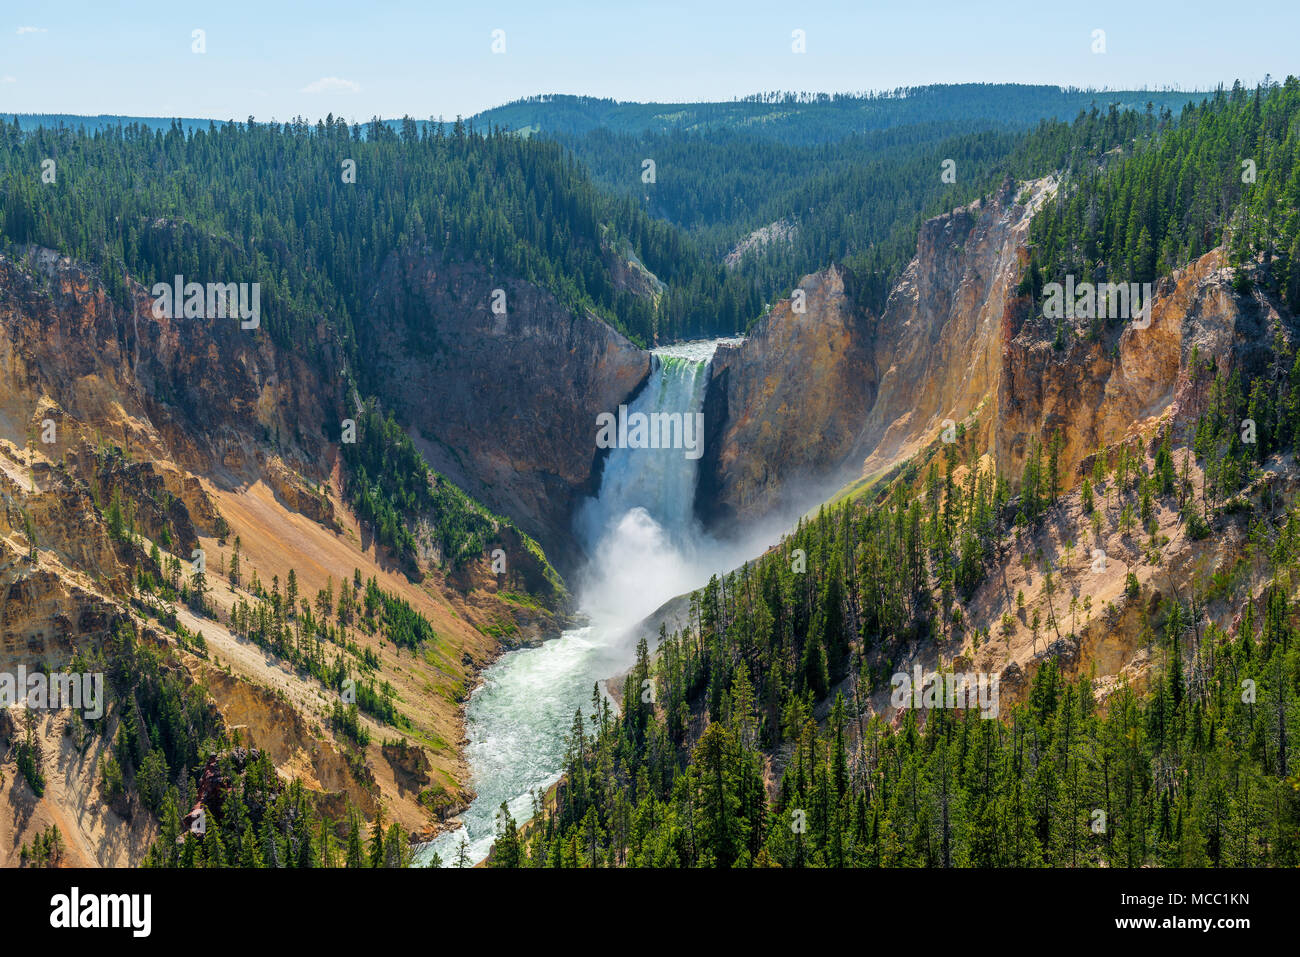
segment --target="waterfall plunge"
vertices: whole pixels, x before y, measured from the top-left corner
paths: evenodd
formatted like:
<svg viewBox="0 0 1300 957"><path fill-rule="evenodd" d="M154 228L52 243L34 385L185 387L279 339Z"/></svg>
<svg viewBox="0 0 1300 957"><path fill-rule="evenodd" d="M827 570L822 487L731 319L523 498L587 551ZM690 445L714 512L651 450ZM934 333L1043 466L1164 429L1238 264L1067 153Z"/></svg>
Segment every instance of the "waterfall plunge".
<svg viewBox="0 0 1300 957"><path fill-rule="evenodd" d="M537 647L510 652L486 670L467 708L467 756L477 797L459 819L463 827L442 834L417 855L425 862L435 850L445 865L451 865L464 838L471 863L486 857L494 839L495 816L504 800L517 821L531 817L533 792L547 788L560 777L565 741L576 709L589 710L593 686L630 666L636 652L627 636L628 629L668 599L701 586L713 572L725 571L749 557L742 546L723 548L705 535L692 514L699 460L688 459L683 449L614 448L607 454L599 494L582 505L575 519L575 530L589 557L576 582L576 595L589 622ZM650 378L628 412L699 412L703 405L708 363L718 343L710 340L655 350Z"/></svg>
<svg viewBox="0 0 1300 957"><path fill-rule="evenodd" d="M614 448L606 459L599 494L582 505L574 524L589 557L576 585L579 603L594 624L611 629L630 627L667 599L698 586L697 569L704 533L694 515L693 506L699 465L681 448ZM671 353L654 355L649 382L629 408L629 418L636 414L671 413L689 417L702 410L710 349L703 359Z"/></svg>

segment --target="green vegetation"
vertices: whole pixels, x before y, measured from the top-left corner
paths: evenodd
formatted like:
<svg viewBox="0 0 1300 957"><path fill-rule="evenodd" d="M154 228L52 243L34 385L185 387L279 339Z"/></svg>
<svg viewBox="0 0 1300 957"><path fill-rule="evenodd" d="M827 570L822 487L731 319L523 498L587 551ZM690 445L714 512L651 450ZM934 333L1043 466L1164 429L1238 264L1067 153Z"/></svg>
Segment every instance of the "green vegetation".
<svg viewBox="0 0 1300 957"><path fill-rule="evenodd" d="M410 728L410 720L397 709L395 689L386 680L376 686L374 676L382 662L372 648L361 648L349 633L350 627L388 638L396 647L415 649L437 637L429 621L405 600L381 589L374 578L367 580L362 591L359 569L350 579L339 580L336 600L333 580L310 601L296 598L295 574L291 568L286 593L282 595L277 575L267 591L254 573L249 588L255 600L238 597L232 609L230 627L234 633L252 641L315 678L333 694L338 695L350 679L356 700L340 711L340 702L334 702L333 725L358 744L365 745L355 720L358 709L396 728Z"/></svg>
<svg viewBox="0 0 1300 957"><path fill-rule="evenodd" d="M265 753L236 749L215 755L213 764L223 785L219 807L206 807L202 834L191 827L186 829L170 794L163 805L159 835L148 854L143 866L174 868L210 867L271 868L298 867L405 867L411 864L411 851L401 827L395 823L385 830L382 816L377 819L367 845L362 836L363 823L354 809L340 827L321 815L298 779L286 785Z"/></svg>
<svg viewBox="0 0 1300 957"><path fill-rule="evenodd" d="M662 637L653 660L643 640L615 717L595 693L590 714L575 713L557 811L545 815L499 859L523 866L1296 866L1300 861L1300 789L1293 724L1300 711L1300 651L1294 583L1300 579L1300 504L1282 500L1259 475L1261 457L1291 450L1300 420L1300 366L1278 329L1276 356L1257 377L1201 370L1208 409L1188 430L1194 449L1177 449L1167 433L1150 459L1122 445L1096 457L1091 475L1096 511L1112 522L1136 509L1153 525L1157 507L1215 530L1247 513L1253 570L1263 586L1229 595L1207 575L1152 603L1129 572L1125 593L1160 661L1151 689L1140 695L1123 682L1099 705L1087 674L1067 680L1058 657L1085 620L1066 575L1074 545L1042 564L1043 587L1031 610L1036 645L1041 624L1048 641L1021 703L987 719L976 709L906 709L895 726L866 708L867 697L887 688L914 638L964 636L960 602L1028 529L1063 520L1057 438L1032 450L1012 498L1001 481L968 467L963 484L952 473L976 460L971 442L935 458L916 496L902 483L822 512L762 558L693 594L687 627ZM1257 443L1242 442L1239 422L1248 409L1257 419ZM1160 542L1148 547L1136 542L1144 562L1160 562ZM780 780L773 796L763 782L768 761ZM1230 605L1209 616L1209 589ZM1190 474L1190 453L1205 472L1198 489Z"/></svg>
<svg viewBox="0 0 1300 957"><path fill-rule="evenodd" d="M334 346L317 334L326 322L348 358L355 361L367 297L386 257L405 244L424 245L479 262L497 274L537 283L578 314L590 310L640 341L702 334L715 328L711 308L729 282L721 267L704 264L672 229L629 207L616 211L559 144L503 134L484 135L455 125L371 122L364 130L331 116L317 123L231 123L187 130L179 121L160 131L140 122L88 131L63 127L23 130L18 122L0 123L0 236L11 244L36 243L98 265L114 300L125 304L128 274L147 288L180 274L197 281L260 282L262 326L276 344L327 364ZM603 226L613 225L652 271L673 276L681 285L680 296L660 313L654 304L617 289L605 260ZM58 188L41 181L41 162L55 160ZM355 182L344 182L344 160L355 161ZM366 363L351 362L365 387Z"/></svg>
<svg viewBox="0 0 1300 957"><path fill-rule="evenodd" d="M1226 242L1232 264L1240 267L1238 291L1248 291L1252 280L1277 291L1293 311L1300 302L1300 155L1300 80L1290 76L1285 83L1248 90L1238 84L1200 105L1187 104L1177 123L1154 138L1143 140L1120 162L1079 169L1059 198L1037 214L1032 227L1034 285L1073 274L1077 282L1150 282Z"/></svg>
<svg viewBox="0 0 1300 957"><path fill-rule="evenodd" d="M922 220L977 201L999 189L1007 176L1023 179L1093 167L1108 152L1173 123L1170 108L1196 99L1190 94L1148 94L1138 99L1076 94L1027 108L1013 124L979 118L1016 110L1015 95L1021 92L1035 104L1043 89L1011 87L1012 104L993 103L982 88L932 88L914 99L883 98L879 105L887 111L905 107L913 123L857 126L850 121L860 103L852 101L813 107L845 121L837 135L807 141L799 136L773 136L769 126L724 123L699 129L671 128L619 133L605 129L558 137L607 189L686 230L707 257L717 262L751 232L775 223L784 226L777 240L752 246L731 271L764 302L786 293L803 276L838 261L854 271L858 301L878 314L898 276L916 253L917 231ZM726 329L746 299L716 304ZM641 182L642 157L656 160L656 182ZM947 112L961 99L959 89L971 94L971 109L964 114ZM950 179L943 176L947 160L952 160Z"/></svg>
<svg viewBox="0 0 1300 957"><path fill-rule="evenodd" d="M40 743L34 738L35 713L25 708L23 712L24 729L22 739L17 742L15 748L15 758L18 769L37 798L43 796L46 782L41 767L41 756Z"/></svg>
<svg viewBox="0 0 1300 957"><path fill-rule="evenodd" d="M24 842L20 852L20 867L58 867L66 849L61 832L56 825L52 824L40 832L30 846Z"/></svg>
<svg viewBox="0 0 1300 957"><path fill-rule="evenodd" d="M379 588L375 580L371 578L367 582L363 601L366 617L373 620L377 619L389 639L399 647L418 648L422 642L431 640L435 637L432 627L424 616L414 610L408 602Z"/></svg>
<svg viewBox="0 0 1300 957"><path fill-rule="evenodd" d="M387 419L369 402L358 415L356 441L340 446L349 468L346 490L359 518L372 526L380 543L392 549L412 571L417 565L418 545L410 526L423 517L433 525L443 562L453 568L481 555L488 541L505 521L490 513L442 476L430 470L407 434L388 413Z"/></svg>
<svg viewBox="0 0 1300 957"><path fill-rule="evenodd" d="M1149 101L1178 108L1202 94L1164 91L1094 91L1045 85L971 83L935 85L862 93L765 92L721 102L673 103L639 103L584 96L544 95L528 97L484 111L471 119L476 126L535 131L545 135L578 136L605 130L621 135L638 135L706 132L717 137L733 131L799 146L833 142L855 134L930 123L952 125L968 122L1026 129L1045 119L1069 119L1097 104L1103 110L1115 103L1120 109L1140 109Z"/></svg>
<svg viewBox="0 0 1300 957"><path fill-rule="evenodd" d="M370 743L370 733L360 721L358 704L345 705L339 701L335 701L331 708L330 723L332 728L363 749Z"/></svg>

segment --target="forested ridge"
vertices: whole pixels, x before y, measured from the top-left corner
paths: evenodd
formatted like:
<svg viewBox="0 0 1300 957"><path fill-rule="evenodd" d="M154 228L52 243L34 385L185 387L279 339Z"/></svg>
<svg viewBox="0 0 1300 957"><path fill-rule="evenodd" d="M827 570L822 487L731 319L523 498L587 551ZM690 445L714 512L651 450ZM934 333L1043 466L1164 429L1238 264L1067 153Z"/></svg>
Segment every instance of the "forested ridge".
<svg viewBox="0 0 1300 957"><path fill-rule="evenodd" d="M733 104L695 105L727 115L757 111L809 131L809 116L881 115L871 122L835 120L830 131L794 138L732 121L701 135L673 123L661 129L612 125L579 137L557 129L559 140L510 134L490 110L477 126L403 119L350 125L340 119L259 123L142 122L33 125L31 116L0 125L0 239L11 244L36 243L97 265L115 298L123 300L127 274L147 287L180 274L199 281L260 282L266 328L277 343L313 356L322 350L316 323L326 321L349 359L355 360L364 300L386 256L406 242L425 243L551 290L569 309L592 311L640 343L741 332L762 313L765 304L805 273L844 259L881 274L872 288L884 288L913 252L918 218L984 195L1001 176L1049 173L1063 158L1048 145L1072 128L1061 116L1136 116L1135 103L1186 103L1197 93L1102 94L1048 87L925 87L866 97L766 94ZM789 216L799 224L793 251L769 250L736 274L722 267L722 254L752 229ZM657 302L615 287L606 259L610 250L629 251L669 286ZM656 183L641 183L642 158L657 159ZM958 163L955 185L939 179L944 158ZM591 117L603 111L580 98L573 108ZM46 160L54 160L55 185L42 179ZM353 362L361 387L367 388L365 364ZM345 182L343 163L355 162L355 181Z"/></svg>
<svg viewBox="0 0 1300 957"><path fill-rule="evenodd" d="M41 244L98 266L114 298L123 302L125 274L148 287L179 274L198 281L260 282L265 328L277 344L317 355L316 323L327 321L349 359L356 360L356 325L379 268L390 253L407 242L423 242L551 290L570 310L594 312L642 343L714 332L708 308L723 295L728 281L720 265L708 266L678 232L629 208L615 208L559 145L501 133L471 132L463 124L422 126L407 117L397 129L377 119L363 129L330 117L315 124L231 122L186 134L178 122L164 132L138 124L86 131L64 127L21 130L15 118L0 133L0 235L8 244ZM605 261L602 226L618 228L651 270L672 278L682 293L661 309L616 289ZM42 181L44 160L54 160L55 183ZM345 181L345 161L355 163L355 181ZM354 363L364 388L366 364Z"/></svg>
<svg viewBox="0 0 1300 957"><path fill-rule="evenodd" d="M1300 362L1291 315L1269 319L1269 356L1246 367L1219 367L1193 353L1189 373L1206 409L1193 423L1167 423L1147 453L1125 444L1097 452L1081 482L1059 471L1060 435L1034 440L1021 474L1002 477L979 465L970 439L932 449L865 494L823 509L766 555L692 594L688 625L661 638L653 658L643 641L614 713L594 690L591 713L574 715L564 779L525 830L504 812L493 858L495 866L1215 866L1300 865L1300 786L1296 750L1300 697L1300 609L1295 598L1300 508L1288 482L1300 429ZM1290 304L1283 260L1298 209L1292 187L1295 79L1281 86L1222 93L1173 124L1168 115L1097 117L1101 123L1133 124L1112 139L1125 147L1101 163L1090 150L1071 168L1060 195L1033 223L1037 243L1020 292L1030 293L1081 248L1121 260L1141 250L1143 202L1170 210L1169 263L1225 242L1237 267L1239 296L1257 282ZM1241 522L1249 542L1245 555L1158 590L1130 572L1122 600L1156 657L1150 686L1140 692L1122 680L1099 700L1087 670L1067 679L1058 657L1095 613L1115 623L1122 607L1097 608L1066 584L1074 541L1054 555L1025 549L1026 535L1062 519L1067 507L1088 517L1079 549L1117 531L1153 578L1168 544L1156 513L1173 514L1189 541L1203 540ZM977 647L990 636L964 619L963 604L999 564L1014 559L1036 569L1044 584L1036 601L1004 609L1001 627L1032 627L1037 666L1019 703L990 719L975 709L905 708L891 724L867 703L885 693L911 642L959 637ZM1258 179L1239 189L1242 149L1257 153ZM1091 206L1092 218L1061 221ZM1163 193L1156 182L1189 186ZM1117 335L1102 323L1091 334Z"/></svg>
<svg viewBox="0 0 1300 957"><path fill-rule="evenodd" d="M575 713L555 811L543 811L522 835L506 814L494 853L495 866L1294 866L1300 863L1300 784L1295 747L1300 701L1299 609L1294 598L1300 507L1252 488L1262 457L1292 443L1300 424L1300 366L1284 347L1286 382L1276 406L1264 396L1263 384L1203 371L1214 397L1195 429L1194 453L1206 481L1192 482L1167 436L1150 459L1122 446L1098 456L1081 499L1099 529L1121 528L1157 567L1162 543L1152 513L1158 506L1178 511L1193 537L1203 537L1233 516L1249 515L1252 559L1161 595L1158 601L1131 575L1125 601L1140 610L1142 632L1157 650L1157 676L1141 695L1122 682L1099 705L1089 677L1063 678L1054 654L1045 655L1021 703L989 719L975 709L906 708L895 726L867 707L869 697L887 688L909 639L970 634L960 603L1029 531L1057 518L1067 498L1053 443L1033 451L1012 497L1004 483L952 448L872 495L821 511L766 556L692 594L689 625L662 638L653 659L644 641L624 683L618 716L594 693L591 714ZM1064 557L1026 555L1049 583L1040 604L1015 612L1048 645L1054 635L1071 641L1086 619L1065 587ZM1234 424L1250 407L1261 414L1267 436L1258 450L1240 442ZM1226 629L1204 613L1210 600L1231 600L1240 626ZM1239 589L1251 571L1265 580L1257 595Z"/></svg>
<svg viewBox="0 0 1300 957"><path fill-rule="evenodd" d="M1294 312L1300 300L1300 102L1300 80L1289 76L1284 83L1249 90L1238 84L1229 91L1220 90L1207 103L1186 105L1177 123L1121 163L1083 169L1035 219L1031 230L1033 283L1038 287L1073 273L1077 282L1151 282L1225 243L1241 289L1255 282L1275 291Z"/></svg>
<svg viewBox="0 0 1300 957"><path fill-rule="evenodd" d="M1175 123L1175 115L1156 98L1137 109L1092 106L1067 120L1046 119L1027 131L967 119L943 123L929 122L849 135L829 143L797 145L743 130L616 133L607 130L556 138L578 156L597 181L653 215L682 227L706 255L719 262L732 253L735 273L766 303L787 292L803 276L838 261L859 275L862 305L873 313L882 311L890 289L915 254L917 230L925 219L989 196L1005 179L1024 180L1094 167L1112 150L1130 151ZM776 223L782 235L765 243L741 244L750 233ZM655 183L641 182L642 157L655 160Z"/></svg>
<svg viewBox="0 0 1300 957"><path fill-rule="evenodd" d="M1193 94L1152 93L1140 110L1098 105L1099 94L1061 93L1017 113L1019 97L1036 104L1047 94L1037 88L1015 89L1009 106L987 92L965 91L980 107L955 115L945 87L880 98L880 108L904 112L884 123L842 128L831 140L789 140L736 123L701 132L676 126L631 132L607 128L550 139L412 120L351 125L332 117L319 122L211 124L204 130L173 123L165 132L142 123L84 130L61 126L22 130L16 118L0 132L0 236L10 244L38 243L98 265L115 297L123 297L125 274L147 285L180 275L261 283L266 327L276 342L315 355L321 348L315 325L325 319L348 357L355 360L364 300L385 257L406 242L427 244L548 288L570 309L593 311L640 343L741 332L803 274L843 261L862 273L868 308L880 309L889 287L914 253L916 228L923 218L985 196L1005 177L1027 178L1093 163L1106 152L1173 125L1169 103L1188 104L1183 116L1198 117ZM633 254L668 286L655 300L616 287L607 264L609 251ZM791 224L785 241L756 245L729 271L721 258L749 233L777 221ZM813 100L834 115L876 100ZM55 162L57 189L40 178L45 159ZM1185 150L1185 140L1163 138L1165 154ZM644 159L655 160L654 182L642 181ZM1069 121L1055 117L1076 100L1081 107ZM755 103L768 111L787 100L759 97ZM345 182L343 162L355 162L355 182ZM354 362L361 387L367 388L365 364Z"/></svg>
<svg viewBox="0 0 1300 957"><path fill-rule="evenodd" d="M1204 94L1171 90L1092 90L1050 85L969 83L929 85L868 92L763 91L728 101L668 103L625 102L589 96L541 95L526 97L472 116L473 123L545 135L572 136L602 130L633 135L704 131L714 135L738 131L794 146L830 143L852 135L894 128L930 124L957 125L968 122L1011 129L1029 128L1046 119L1067 120L1096 106L1104 112L1113 104L1121 110L1142 108L1149 100L1179 110L1184 103L1200 99Z"/></svg>

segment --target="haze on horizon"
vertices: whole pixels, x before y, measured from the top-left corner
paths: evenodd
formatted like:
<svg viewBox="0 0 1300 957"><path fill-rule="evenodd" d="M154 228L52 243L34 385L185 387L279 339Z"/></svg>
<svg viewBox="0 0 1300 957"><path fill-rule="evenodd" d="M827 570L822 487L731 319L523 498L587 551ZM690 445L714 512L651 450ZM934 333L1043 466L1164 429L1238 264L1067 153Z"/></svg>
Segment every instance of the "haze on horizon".
<svg viewBox="0 0 1300 957"><path fill-rule="evenodd" d="M160 0L142 0L125 11L81 0L50 9L14 7L0 21L0 113L57 113L270 120L337 115L361 122L375 115L453 118L540 93L568 93L644 102L727 100L761 91L857 92L936 83L1006 82L1117 89L1207 89L1239 79L1247 85L1295 72L1292 48L1300 11L1286 0L1266 0L1231 18L1206 0L1143 9L1107 0L1076 10L1016 0L993 12L950 0L898 9L883 3L680 2L613 9L602 3L575 0L546 11L516 0L484 6L437 5L401 0L377 10L335 0L283 8L241 0L201 9L179 9ZM1105 53L1093 52L1095 30L1105 31ZM796 30L803 31L805 53L794 52ZM202 30L204 53L195 53L194 30Z"/></svg>

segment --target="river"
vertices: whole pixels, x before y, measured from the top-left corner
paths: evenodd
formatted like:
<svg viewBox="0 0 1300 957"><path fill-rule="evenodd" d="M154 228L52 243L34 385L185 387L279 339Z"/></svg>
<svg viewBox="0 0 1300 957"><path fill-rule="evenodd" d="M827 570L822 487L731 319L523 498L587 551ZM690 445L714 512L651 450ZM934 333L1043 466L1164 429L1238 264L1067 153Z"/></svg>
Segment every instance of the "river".
<svg viewBox="0 0 1300 957"><path fill-rule="evenodd" d="M635 659L635 642L628 629L669 599L706 583L711 573L725 571L749 557L742 546L723 546L705 535L692 513L699 463L681 448L613 448L606 459L598 495L584 503L575 518L575 531L590 558L575 580L575 592L584 624L536 647L508 652L485 670L466 707L467 756L476 797L458 820L459 825L418 850L416 863L429 864L435 852L445 866L452 866L463 840L472 864L486 857L494 840L496 813L504 800L517 822L532 817L533 793L547 788L560 778L565 744L576 708L590 713L593 685L625 670ZM628 412L697 414L702 410L710 360L721 339L683 343L653 350L651 378L628 408Z"/></svg>

